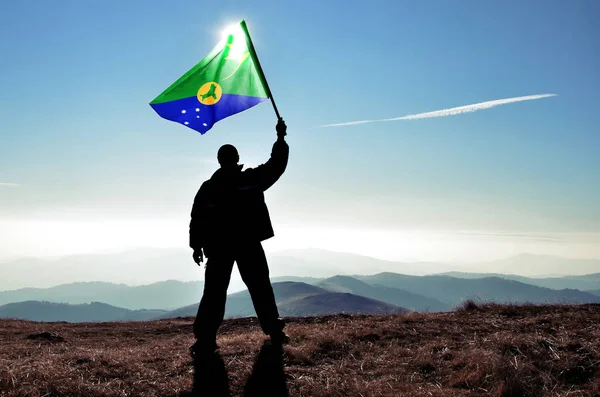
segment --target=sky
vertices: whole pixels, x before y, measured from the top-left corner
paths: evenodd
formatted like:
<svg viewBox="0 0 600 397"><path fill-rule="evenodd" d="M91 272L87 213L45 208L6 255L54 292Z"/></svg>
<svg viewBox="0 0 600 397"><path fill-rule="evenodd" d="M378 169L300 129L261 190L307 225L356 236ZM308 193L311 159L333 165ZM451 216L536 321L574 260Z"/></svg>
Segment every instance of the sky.
<svg viewBox="0 0 600 397"><path fill-rule="evenodd" d="M0 260L23 256L52 256L91 252L112 252L133 247L186 247L189 214L196 189L217 169L216 152L223 143L235 143L244 166L255 166L267 160L274 139L276 119L269 101L218 123L205 135L160 118L147 104L212 49L226 26L245 18L280 112L287 123L291 158L285 175L266 195L277 236L264 244L268 250L313 247L359 253L386 259L458 261L495 259L524 252L582 258L600 258L600 73L600 3L592 0L572 2L549 0L486 2L466 0L460 2L372 1L368 3L308 0L300 2L244 1L52 1L0 2ZM449 115L327 127L322 125L397 118L510 98L551 94L555 95Z"/></svg>

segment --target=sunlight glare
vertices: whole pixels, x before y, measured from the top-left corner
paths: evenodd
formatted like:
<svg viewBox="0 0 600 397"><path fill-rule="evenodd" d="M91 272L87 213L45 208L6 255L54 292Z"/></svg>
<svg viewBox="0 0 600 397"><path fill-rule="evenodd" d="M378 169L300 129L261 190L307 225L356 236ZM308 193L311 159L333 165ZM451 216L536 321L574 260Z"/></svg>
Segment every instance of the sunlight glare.
<svg viewBox="0 0 600 397"><path fill-rule="evenodd" d="M232 24L226 27L222 32L222 38L221 43L229 46L230 48L226 59L230 59L237 60L244 59L247 55L248 51L245 34L239 23L235 24Z"/></svg>

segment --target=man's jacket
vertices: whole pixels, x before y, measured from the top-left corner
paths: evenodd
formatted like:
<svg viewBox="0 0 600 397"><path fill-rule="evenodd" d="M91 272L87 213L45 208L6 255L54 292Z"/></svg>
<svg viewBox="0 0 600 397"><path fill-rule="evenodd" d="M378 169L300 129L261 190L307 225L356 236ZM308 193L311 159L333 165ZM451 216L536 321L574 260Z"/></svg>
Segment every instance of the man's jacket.
<svg viewBox="0 0 600 397"><path fill-rule="evenodd" d="M285 170L288 162L289 148L285 140L278 140L273 146L270 159L266 163L254 168L242 170L243 165L237 165L230 168L223 167L216 171L211 178L202 184L195 198L191 214L190 231L190 247L195 250L203 249L207 257L216 250L225 249L232 243L262 241L275 236L269 214L264 198L264 192L278 180Z"/></svg>

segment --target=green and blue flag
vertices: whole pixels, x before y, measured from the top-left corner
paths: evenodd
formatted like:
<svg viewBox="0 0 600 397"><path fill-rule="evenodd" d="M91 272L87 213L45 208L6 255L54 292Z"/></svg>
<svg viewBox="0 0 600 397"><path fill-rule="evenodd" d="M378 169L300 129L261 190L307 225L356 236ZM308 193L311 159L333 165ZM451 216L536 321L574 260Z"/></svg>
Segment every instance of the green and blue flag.
<svg viewBox="0 0 600 397"><path fill-rule="evenodd" d="M152 101L150 105L161 117L181 124L204 134L218 121L252 107L271 97L243 20L227 32L227 37L223 40L203 59Z"/></svg>

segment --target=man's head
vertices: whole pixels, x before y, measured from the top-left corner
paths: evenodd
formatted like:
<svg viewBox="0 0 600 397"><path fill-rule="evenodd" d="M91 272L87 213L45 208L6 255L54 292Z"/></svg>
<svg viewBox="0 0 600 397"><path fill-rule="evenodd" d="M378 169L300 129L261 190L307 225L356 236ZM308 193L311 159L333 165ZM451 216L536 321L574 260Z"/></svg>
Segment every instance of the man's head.
<svg viewBox="0 0 600 397"><path fill-rule="evenodd" d="M217 156L219 164L223 167L231 167L237 165L239 161L239 155L237 149L233 145L229 144L224 144L219 150Z"/></svg>

